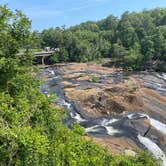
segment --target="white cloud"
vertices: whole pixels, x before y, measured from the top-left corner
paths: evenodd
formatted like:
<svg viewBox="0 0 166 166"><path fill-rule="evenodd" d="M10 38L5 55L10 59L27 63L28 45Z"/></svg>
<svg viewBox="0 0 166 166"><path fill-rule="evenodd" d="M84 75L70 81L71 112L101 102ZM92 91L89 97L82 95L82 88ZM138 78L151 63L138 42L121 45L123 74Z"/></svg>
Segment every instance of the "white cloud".
<svg viewBox="0 0 166 166"><path fill-rule="evenodd" d="M32 18L33 17L38 18L45 17L43 18L54 16L54 17L57 16L62 15L66 13L77 11L84 9L87 9L103 5L108 0L88 0L84 1L83 0L79 1L76 1L78 2L70 5L65 9L59 9L56 5L56 8L55 9L53 5L52 8L48 8L47 6L40 4L40 6L36 7L35 6L30 8L26 8L24 11L28 16Z"/></svg>
<svg viewBox="0 0 166 166"><path fill-rule="evenodd" d="M79 4L76 6L68 8L70 9L65 9L61 11L63 13L77 11L83 9L92 8L90 7L95 7L105 4L102 2L106 2L109 0L87 0L85 1L81 1L83 2ZM97 2L99 3L96 3Z"/></svg>

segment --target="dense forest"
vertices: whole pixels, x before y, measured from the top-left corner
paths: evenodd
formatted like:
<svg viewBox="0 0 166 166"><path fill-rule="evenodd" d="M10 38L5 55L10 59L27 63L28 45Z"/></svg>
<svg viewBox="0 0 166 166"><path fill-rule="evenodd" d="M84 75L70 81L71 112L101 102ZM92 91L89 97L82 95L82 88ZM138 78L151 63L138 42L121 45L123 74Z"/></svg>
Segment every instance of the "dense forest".
<svg viewBox="0 0 166 166"><path fill-rule="evenodd" d="M23 56L17 56L17 54L23 46L32 44L31 39L32 34L30 33L31 23L27 17L20 11L13 12L5 6L1 6L0 9L0 165L23 165L31 165L35 166L39 165L74 166L90 166L125 165L129 166L137 165L141 166L142 165L152 166L156 165L155 160L147 153L139 154L135 157L128 157L121 155L113 155L89 141L85 141L83 137L84 131L80 126L76 124L70 129L62 123L64 117L64 111L52 104L53 96L47 97L39 91L40 81L35 79L36 71L32 64L32 55L27 51ZM86 55L92 55L92 51L97 58L101 53L106 56L109 51L111 38L107 38L112 31L117 27L117 19L110 17L114 22L112 30L106 31L106 22L101 21L97 25L93 23L87 23L80 26L71 28L70 30L52 29L43 31L42 35L43 41L47 42L47 44L42 42L42 46L50 44L51 47L62 47L62 59L57 59L60 61L74 60L81 61L85 61L88 56ZM103 26L102 39L98 33L99 29L97 28ZM103 43L102 47L98 45L98 40ZM152 57L162 59L163 51L159 57ZM120 45L115 44L114 47L116 46L125 49ZM80 42L77 38L82 39ZM83 31L80 29L84 27ZM163 29L162 25L160 29Z"/></svg>
<svg viewBox="0 0 166 166"><path fill-rule="evenodd" d="M52 28L44 30L39 34L37 31L33 31L34 43L34 47L44 47L48 46L52 48L59 48L62 50L54 56L53 61L56 62L66 62L70 61L81 62L85 62L104 57L108 57L112 58L113 62L119 66L121 66L129 70L144 70L148 68L152 68L158 71L166 71L166 15L166 9L159 8L152 10L145 10L139 13L133 12L132 13L126 12L119 18L112 15L100 21L96 22L89 21L76 26L65 29L65 27L59 28Z"/></svg>

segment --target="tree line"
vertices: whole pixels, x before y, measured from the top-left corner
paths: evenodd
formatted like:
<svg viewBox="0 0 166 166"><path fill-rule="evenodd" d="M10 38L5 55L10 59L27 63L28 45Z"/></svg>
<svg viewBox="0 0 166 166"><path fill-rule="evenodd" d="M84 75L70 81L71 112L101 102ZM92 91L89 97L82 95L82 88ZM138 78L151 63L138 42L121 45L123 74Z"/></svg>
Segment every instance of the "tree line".
<svg viewBox="0 0 166 166"><path fill-rule="evenodd" d="M166 9L162 8L157 8L153 10L145 10L139 13L133 12L132 13L126 12L119 18L112 15L108 16L107 18L100 21L94 22L90 21L83 23L79 25L68 28L62 27L52 28L43 30L40 34L36 31L33 32L33 36L35 45L34 46L43 48L48 46L54 48L59 48L61 49L60 53L56 53L52 60L55 62L69 62L73 61L78 62L85 62L97 59L104 57L110 57L114 63L123 67L129 70L144 70L148 68L153 68L159 71L166 71L166 15Z"/></svg>

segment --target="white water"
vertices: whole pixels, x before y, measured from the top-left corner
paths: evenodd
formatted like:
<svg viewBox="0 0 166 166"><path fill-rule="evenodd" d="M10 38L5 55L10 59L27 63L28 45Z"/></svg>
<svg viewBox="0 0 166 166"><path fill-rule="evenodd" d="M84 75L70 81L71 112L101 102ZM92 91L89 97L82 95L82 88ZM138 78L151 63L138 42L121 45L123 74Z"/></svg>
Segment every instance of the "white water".
<svg viewBox="0 0 166 166"><path fill-rule="evenodd" d="M60 77L58 76L56 76L51 79L56 79Z"/></svg>
<svg viewBox="0 0 166 166"><path fill-rule="evenodd" d="M166 81L166 74L164 72L162 75L165 81Z"/></svg>
<svg viewBox="0 0 166 166"><path fill-rule="evenodd" d="M81 117L80 114L79 114L75 112L75 116L72 112L70 114L73 119L74 119L79 123L80 122L82 122L87 121Z"/></svg>
<svg viewBox="0 0 166 166"><path fill-rule="evenodd" d="M55 74L54 70L49 69L48 71L50 75L55 75Z"/></svg>
<svg viewBox="0 0 166 166"><path fill-rule="evenodd" d="M166 136L166 124L164 124L154 119L150 118L149 117L151 125L157 129L161 132L165 134Z"/></svg>
<svg viewBox="0 0 166 166"><path fill-rule="evenodd" d="M63 99L62 98L59 102L60 105L63 106L67 107L69 110L71 106L71 104L67 102Z"/></svg>
<svg viewBox="0 0 166 166"><path fill-rule="evenodd" d="M149 139L149 138L141 136L142 135L138 135L138 138L141 143L154 155L157 159L161 159L163 163L163 166L166 166L166 156L162 150L161 150L159 146ZM137 114L140 118L144 118L145 117L150 120L150 122L151 126L152 126L161 132L166 135L166 124L163 123L159 121L149 117L148 115L144 114L140 114L142 113L138 114ZM135 114L134 113L132 114L127 115L127 116L129 119L133 119Z"/></svg>
<svg viewBox="0 0 166 166"><path fill-rule="evenodd" d="M118 133L120 133L120 131L116 129L112 128L114 127L108 126L103 126L106 128L108 135L112 136Z"/></svg>
<svg viewBox="0 0 166 166"><path fill-rule="evenodd" d="M142 113L140 113L136 115L139 115L140 118L144 118L144 117L150 120L150 122L151 126L152 126L161 132L166 135L166 124L163 123L159 121L149 117L148 115ZM132 120L133 119L135 114L133 113L126 116L128 117L128 118Z"/></svg>
<svg viewBox="0 0 166 166"><path fill-rule="evenodd" d="M104 119L101 123L101 125L96 125L85 129L86 132L95 132L99 130L98 126L99 127L102 126L107 130L107 134L111 136L113 136L115 134L120 133L120 131L116 129L115 129L111 126L107 126L117 121L119 120L117 119L113 119L107 120L109 119Z"/></svg>
<svg viewBox="0 0 166 166"><path fill-rule="evenodd" d="M132 120L136 117L134 116L141 118L149 118L148 115L141 113L130 113L132 114L128 114L127 117L131 120Z"/></svg>
<svg viewBox="0 0 166 166"><path fill-rule="evenodd" d="M163 165L166 166L166 157L164 153L157 144L156 144L148 138L144 137L143 137L140 135L138 135L138 138L141 143L150 151L151 151L154 156L158 159L159 158L161 158L163 162ZM87 132L96 132L100 130L101 126L103 126L107 131L108 135L112 136L116 134L122 132L110 126L111 124L118 121L118 119L105 119L101 121L101 124L92 126L93 127L85 128L86 133ZM166 134L166 124L164 124L156 120L149 117L148 115L144 114L138 114L132 113L134 114L129 114L127 117L131 120L137 118L147 118L150 120L150 124L158 130L165 134ZM165 92L165 88L161 86L163 85L162 84L146 82L147 86L150 86L161 91ZM70 112L71 117L77 121L78 123L80 122L87 121L81 117L80 114L76 113L76 112L74 113ZM67 102L64 100L60 100L59 104L66 107L69 109L71 108L71 104ZM58 78L60 76L54 76L55 74L56 73L52 70L49 70L47 71L52 78L49 80ZM164 80L166 80L166 76L165 74L161 75L163 76ZM78 75L83 73L77 73ZM52 77L53 75L54 77Z"/></svg>
<svg viewBox="0 0 166 166"><path fill-rule="evenodd" d="M120 131L116 129L115 129L111 126L107 126L113 123L118 121L118 119L113 119L107 120L109 119L105 119L101 122L101 126L105 127L106 131L107 129L107 134L113 136L115 134L120 133Z"/></svg>
<svg viewBox="0 0 166 166"><path fill-rule="evenodd" d="M159 146L152 141L148 138L144 137L140 135L138 135L138 138L141 143L154 155L157 159L161 159L163 162L163 166L166 166L166 157L164 153L159 147Z"/></svg>
<svg viewBox="0 0 166 166"><path fill-rule="evenodd" d="M116 129L112 128L114 127L108 126L102 126L107 130L107 134L111 136L116 135L114 134L120 133L120 131ZM85 129L86 132L95 132L99 130L98 126L99 128L100 126L101 125L96 125Z"/></svg>
<svg viewBox="0 0 166 166"><path fill-rule="evenodd" d="M120 120L117 119L113 119L107 120L109 119L104 119L101 123L102 126L106 126L118 121Z"/></svg>
<svg viewBox="0 0 166 166"><path fill-rule="evenodd" d="M166 157L163 151L159 148L157 144L156 144L148 138L144 137L140 135L138 135L138 138L141 143L158 159L161 159L163 161L163 165L166 166ZM148 115L141 113L136 113L138 114L133 113L126 116L131 120L135 117L144 118L148 118L150 120L150 124L158 130L165 134L166 134L166 125L154 119L149 117ZM121 132L121 131L118 130L113 128L112 126L108 126L111 124L118 121L120 119L113 119L107 120L109 119L105 119L101 122L101 126L105 127L106 130L108 135L112 136ZM87 121L84 119L77 113L73 114L72 111L70 114L72 118L76 120L78 123L80 122ZM100 125L96 125L85 129L86 132L95 132L99 131L99 129ZM67 101L63 100L61 101L61 105L66 106L69 108L71 107L71 104L66 102Z"/></svg>
<svg viewBox="0 0 166 166"><path fill-rule="evenodd" d="M46 79L47 81L51 81L55 79L59 78L59 76L54 76L56 77L51 77Z"/></svg>
<svg viewBox="0 0 166 166"><path fill-rule="evenodd" d="M86 132L95 132L99 130L98 127L101 127L98 125L96 125L85 129Z"/></svg>

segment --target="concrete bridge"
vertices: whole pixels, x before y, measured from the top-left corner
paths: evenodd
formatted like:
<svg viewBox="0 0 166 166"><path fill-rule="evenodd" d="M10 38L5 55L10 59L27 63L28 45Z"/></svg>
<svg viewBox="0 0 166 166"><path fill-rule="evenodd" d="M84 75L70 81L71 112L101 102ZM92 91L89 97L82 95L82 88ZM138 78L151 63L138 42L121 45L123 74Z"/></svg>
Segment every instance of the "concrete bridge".
<svg viewBox="0 0 166 166"><path fill-rule="evenodd" d="M45 51L37 52L33 53L34 57L37 57L35 58L40 57L42 58L42 63L44 66L45 62L46 61L44 61L46 57L52 56L53 54L56 50L54 51ZM24 54L24 53L18 53L17 56L25 55Z"/></svg>
<svg viewBox="0 0 166 166"><path fill-rule="evenodd" d="M46 57L52 56L55 51L44 51L40 52L35 52L33 55L36 57L42 57L42 63L44 66L45 62L44 61Z"/></svg>

